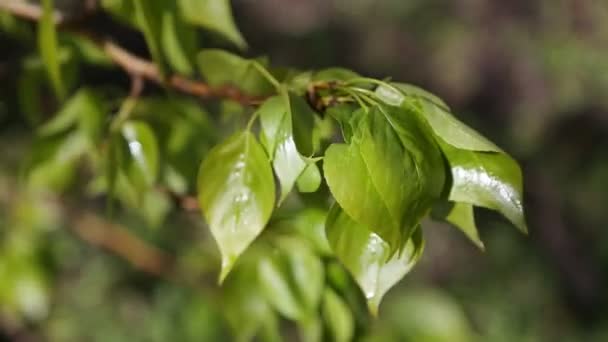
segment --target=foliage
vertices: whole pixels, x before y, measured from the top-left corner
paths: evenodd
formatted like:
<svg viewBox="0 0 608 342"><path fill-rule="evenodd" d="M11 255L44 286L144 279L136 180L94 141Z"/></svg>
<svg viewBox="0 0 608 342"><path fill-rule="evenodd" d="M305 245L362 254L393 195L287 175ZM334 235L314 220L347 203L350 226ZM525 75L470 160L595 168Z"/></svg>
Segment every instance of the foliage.
<svg viewBox="0 0 608 342"><path fill-rule="evenodd" d="M234 336L245 341L256 336L266 340L280 340L278 316L296 322L301 339L347 341L370 328L368 311L377 316L382 297L413 268L424 252L424 219L429 216L452 223L478 246L484 248L474 221L473 207L496 210L523 232L527 231L523 210L522 173L516 161L492 142L456 118L444 101L416 86L360 76L352 71L338 68L310 71L273 67L265 57L247 58L230 51L247 47L232 18L228 0L162 2L133 0L102 0L102 9L142 36L153 62L151 71L120 63L108 50L108 42L90 46L90 54L83 53L86 35L56 29L52 0L44 0L37 28L38 53L30 57L36 61L35 71L23 62L22 113L30 113L47 106L36 94L52 92L57 111L50 119L36 113L27 118L36 133L23 175L30 192L47 191L62 198L106 198L110 218L114 207L151 226L158 226L181 209L180 200L195 193L200 207L195 220L201 229L203 219L220 251L221 300L226 303L224 313ZM92 65L108 68L104 54L132 75L130 92L114 87L83 87L67 71ZM188 259L201 257L204 232L198 241L191 241L177 269L188 275L186 282L210 271L186 267ZM196 312L185 296L200 300L196 295L160 289L153 296L160 306L172 296ZM184 78L215 99L202 102L178 93ZM459 312L449 309L462 341L472 334L461 326ZM141 82L160 83L160 89L141 91ZM139 233L151 235L158 245L169 244L160 233ZM35 268L24 273L24 277L45 277ZM42 72L46 83L40 85L29 79ZM22 283L5 285L8 293L23 287ZM19 307L8 298L0 297L0 302ZM413 331L412 339L430 333ZM57 337L72 336L58 328ZM450 305L430 295L439 305ZM40 313L20 312L33 318ZM201 45L199 36L211 37ZM9 245L3 253L14 253Z"/></svg>

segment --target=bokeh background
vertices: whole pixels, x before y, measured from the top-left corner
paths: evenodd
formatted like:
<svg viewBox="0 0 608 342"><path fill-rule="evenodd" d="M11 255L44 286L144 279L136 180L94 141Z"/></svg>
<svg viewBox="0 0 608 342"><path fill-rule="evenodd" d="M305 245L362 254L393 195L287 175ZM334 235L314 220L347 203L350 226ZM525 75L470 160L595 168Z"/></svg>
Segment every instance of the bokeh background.
<svg viewBox="0 0 608 342"><path fill-rule="evenodd" d="M235 17L254 55L267 54L273 64L298 67L303 69L342 66L370 76L418 84L445 99L461 119L496 142L522 163L529 236L523 236L496 214L478 209L477 220L487 251L481 252L453 227L428 221L426 228L427 247L421 263L387 296L371 334L379 341L608 341L608 100L608 2L591 0L234 0ZM31 132L18 109L17 67L28 52L21 39L31 33L28 26L15 25L4 15L0 40L0 340L111 341L213 341L226 336L226 324L212 279L201 290L139 272L128 263L100 249L81 243L78 237L63 226L54 203L38 193L24 190L18 185L19 171ZM213 245L187 246L182 242L195 235L196 227L184 228L185 218L172 216L154 230L136 222L130 226L138 234L168 250L179 251L181 267L212 268L217 261ZM84 78L91 83L113 77L124 83L118 72L93 71ZM141 39L133 37L133 49L142 49Z"/></svg>

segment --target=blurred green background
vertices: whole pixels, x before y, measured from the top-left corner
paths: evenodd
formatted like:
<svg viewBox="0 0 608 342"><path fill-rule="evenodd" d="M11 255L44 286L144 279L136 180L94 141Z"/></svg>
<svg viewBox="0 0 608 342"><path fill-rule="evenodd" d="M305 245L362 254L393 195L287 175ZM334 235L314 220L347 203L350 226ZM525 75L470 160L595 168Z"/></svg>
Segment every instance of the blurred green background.
<svg viewBox="0 0 608 342"><path fill-rule="evenodd" d="M476 216L487 251L481 252L454 228L432 222L426 223L426 249L421 263L387 296L368 338L377 341L608 341L608 235L605 231L608 213L608 2L593 0L255 0L234 0L236 20L250 46L250 55L268 54L273 64L299 67L303 69L342 66L373 77L392 79L419 85L441 96L462 120L495 141L523 165L529 237L523 236L497 215L479 210ZM0 341L214 341L228 338L230 321L223 312L222 296L211 275L201 288L144 274L106 251L82 243L61 221L58 207L41 193L21 187L18 179L32 133L26 121L22 94L23 82L41 82L34 77L20 77L19 69L31 53L32 25L18 25L3 14L0 36ZM186 242L206 234L187 217L173 215L153 229L149 220L125 217L135 233L178 256L179 268L216 271L217 257L212 241L195 247ZM101 69L81 74L82 82L126 81L120 72ZM133 50L142 49L141 39L132 38ZM62 1L60 5L70 7L74 2Z"/></svg>

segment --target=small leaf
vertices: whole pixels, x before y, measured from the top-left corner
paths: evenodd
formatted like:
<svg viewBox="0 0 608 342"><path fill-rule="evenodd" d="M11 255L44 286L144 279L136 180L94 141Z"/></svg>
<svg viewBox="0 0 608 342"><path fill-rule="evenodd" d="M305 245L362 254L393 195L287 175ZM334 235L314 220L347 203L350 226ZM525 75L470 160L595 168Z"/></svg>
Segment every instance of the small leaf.
<svg viewBox="0 0 608 342"><path fill-rule="evenodd" d="M484 245L479 236L478 230L475 221L473 207L471 204L458 202L449 202L445 201L437 204L433 210L433 217L439 219L449 222L464 233L474 244L482 250L485 249Z"/></svg>
<svg viewBox="0 0 608 342"><path fill-rule="evenodd" d="M307 165L307 161L303 158L302 153L312 153L312 129L314 117L314 113L308 108L306 103L299 97L290 95L285 91L280 95L270 98L258 110L265 144L268 154L273 162L273 167L280 182L281 194L278 204L282 203L293 187Z"/></svg>
<svg viewBox="0 0 608 342"><path fill-rule="evenodd" d="M522 201L522 174L517 162L504 153L486 152L478 152L458 149L440 140L440 145L451 168L453 183L449 195L449 201L462 202L499 211L503 215L509 220L520 230L525 233L527 232Z"/></svg>
<svg viewBox="0 0 608 342"><path fill-rule="evenodd" d="M502 152L500 148L476 131L460 121L450 113L447 105L440 99L436 96L417 87L411 85L398 83L391 83L392 87L381 86L376 89L376 95L386 103L395 106L402 106L417 107L422 113L436 134L452 146L466 150ZM395 92L395 88L401 92L399 93Z"/></svg>
<svg viewBox="0 0 608 342"><path fill-rule="evenodd" d="M212 86L234 85L246 93L254 95L259 95L270 94L275 90L272 84L265 78L253 66L253 61L259 63L263 66L267 64L266 59L249 60L223 50L217 49L204 49L197 56L197 61L200 73L205 77L208 83Z"/></svg>
<svg viewBox="0 0 608 342"><path fill-rule="evenodd" d="M322 311L325 321L328 326L332 336L331 341L342 342L347 342L352 340L354 332L354 320L350 309L346 303L332 290L329 287L324 290Z"/></svg>
<svg viewBox="0 0 608 342"><path fill-rule="evenodd" d="M310 162L302 172L296 181L297 189L302 193L309 193L314 192L318 190L320 186L322 181L322 177L320 171L318 167L315 162Z"/></svg>
<svg viewBox="0 0 608 342"><path fill-rule="evenodd" d="M191 23L216 32L222 35L241 49L248 47L241 34L236 26L233 18L229 0L177 0L180 8L182 16Z"/></svg>
<svg viewBox="0 0 608 342"><path fill-rule="evenodd" d="M327 69L321 70L315 73L312 78L313 81L347 81L347 80L360 77L360 75L350 70L343 68L336 67L328 68Z"/></svg>
<svg viewBox="0 0 608 342"><path fill-rule="evenodd" d="M153 185L158 177L159 169L159 149L156 137L153 131L146 123L139 121L129 121L124 123L121 129L121 133L126 142L128 158L124 167L127 177L132 185L141 193L142 193Z"/></svg>
<svg viewBox="0 0 608 342"><path fill-rule="evenodd" d="M201 208L222 255L222 269L220 278L221 282L230 271L237 259L261 232L267 223L273 210L275 198L275 187L271 168L263 149L250 132L244 132L232 136L228 140L212 149L202 163L198 180L199 200Z"/></svg>
<svg viewBox="0 0 608 342"><path fill-rule="evenodd" d="M391 247L381 237L365 226L356 222L335 203L328 215L326 223L326 234L329 242L336 256L353 276L362 290L368 302L368 306L371 312L376 315L381 300L385 293L410 271L421 256L424 246L421 229L416 227L413 235L402 247L400 253L391 254Z"/></svg>
<svg viewBox="0 0 608 342"><path fill-rule="evenodd" d="M60 63L58 53L59 50L57 36L54 20L54 13L53 0L43 0L42 3L43 12L38 25L38 43L41 55L43 60L52 86L55 93L59 99L63 99L65 97L66 93L61 74Z"/></svg>

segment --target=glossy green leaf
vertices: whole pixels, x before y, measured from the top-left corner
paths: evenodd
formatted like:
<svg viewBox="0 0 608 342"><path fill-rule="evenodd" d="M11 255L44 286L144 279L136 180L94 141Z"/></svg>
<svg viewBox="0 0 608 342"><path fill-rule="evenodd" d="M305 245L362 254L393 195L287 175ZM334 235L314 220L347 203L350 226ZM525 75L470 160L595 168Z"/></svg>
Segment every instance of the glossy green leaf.
<svg viewBox="0 0 608 342"><path fill-rule="evenodd" d="M134 14L138 27L142 32L151 55L158 68L162 71L164 70L164 61L161 48L162 20L162 16L165 11L162 0L133 0L135 12Z"/></svg>
<svg viewBox="0 0 608 342"><path fill-rule="evenodd" d="M310 162L302 172L296 181L296 184L299 192L304 193L309 193L314 192L318 190L320 186L322 181L322 177L320 171L318 167L315 162Z"/></svg>
<svg viewBox="0 0 608 342"><path fill-rule="evenodd" d="M504 153L484 152L478 152L458 149L444 142L439 142L450 166L453 182L449 195L449 201L462 202L499 211L519 229L523 232L527 232L523 208L523 188L521 171L516 161Z"/></svg>
<svg viewBox="0 0 608 342"><path fill-rule="evenodd" d="M355 221L338 205L334 205L328 215L326 223L326 233L329 243L337 257L353 276L362 290L368 302L369 309L373 314L377 314L378 307L384 294L411 270L420 257L424 248L424 242L420 228L415 229L414 234L402 247L400 253L392 254L389 244L367 227Z"/></svg>
<svg viewBox="0 0 608 342"><path fill-rule="evenodd" d="M413 114L396 107L382 109L375 107L367 113L363 110L359 110L352 115L350 123L353 128L353 135L349 144L333 144L326 151L324 162L324 173L329 187L336 200L345 211L358 222L373 229L379 235L391 246L399 246L411 233L422 217L428 212L433 201L440 193L444 182L443 165L439 151L435 144L425 132L423 123Z"/></svg>
<svg viewBox="0 0 608 342"><path fill-rule="evenodd" d="M140 121L126 121L121 128L121 136L125 139L126 143L128 157L124 166L125 173L131 184L135 187L137 191L141 192L151 187L156 181L159 171L159 149L156 137L154 133L147 123Z"/></svg>
<svg viewBox="0 0 608 342"><path fill-rule="evenodd" d="M273 167L280 182L281 194L279 200L280 205L295 185L297 179L307 167L308 161L301 155L312 154L312 130L314 114L300 97L283 92L282 94L268 99L258 110L266 149L273 163Z"/></svg>
<svg viewBox="0 0 608 342"><path fill-rule="evenodd" d="M53 0L42 0L42 7L43 11L38 26L38 42L40 53L45 65L49 79L57 97L61 99L65 98L66 92L62 78L59 58L58 54L59 48L56 30L54 20L54 13Z"/></svg>
<svg viewBox="0 0 608 342"><path fill-rule="evenodd" d="M237 259L265 227L273 210L275 199L275 189L273 177L269 162L261 146L251 133L247 131L233 136L210 151L201 166L198 180L199 200L202 211L221 252L222 258L222 269L220 278L221 282L230 271Z"/></svg>
<svg viewBox="0 0 608 342"><path fill-rule="evenodd" d="M236 25L233 18L229 0L178 0L182 16L191 23L216 32L220 34L236 45L240 48L246 48L247 45Z"/></svg>
<svg viewBox="0 0 608 342"><path fill-rule="evenodd" d="M347 342L353 340L354 330L354 319L349 307L334 291L327 287L324 292L323 299L322 314L331 334L331 338L328 340L339 342Z"/></svg>
<svg viewBox="0 0 608 342"><path fill-rule="evenodd" d="M478 247L482 250L485 249L484 245L479 236L478 230L475 221L473 205L467 203L455 202L449 202L445 201L437 204L433 210L433 217L446 221L453 225L460 230Z"/></svg>
<svg viewBox="0 0 608 342"><path fill-rule="evenodd" d="M324 274L323 265L320 259L305 242L294 237L284 236L276 239L274 248L267 256L262 258L259 265L260 281L265 292L267 300L284 316L296 321L306 321L315 316L322 295L324 280Z"/></svg>
<svg viewBox="0 0 608 342"><path fill-rule="evenodd" d="M408 84L392 83L392 87L381 86L376 89L376 95L381 99L388 104L396 106L415 106L420 110L432 128L435 133L449 144L455 147L467 150L480 151L488 151L501 152L502 150L493 143L476 131L460 121L450 113L448 106L440 99L436 96L417 87ZM396 92L397 89L400 93Z"/></svg>
<svg viewBox="0 0 608 342"><path fill-rule="evenodd" d="M274 86L267 81L252 64L256 62L263 66L267 64L266 59L249 60L223 50L217 49L204 49L197 56L197 60L199 71L206 79L209 84L213 86L232 85L237 87L248 94L259 95L269 94L275 91Z"/></svg>

